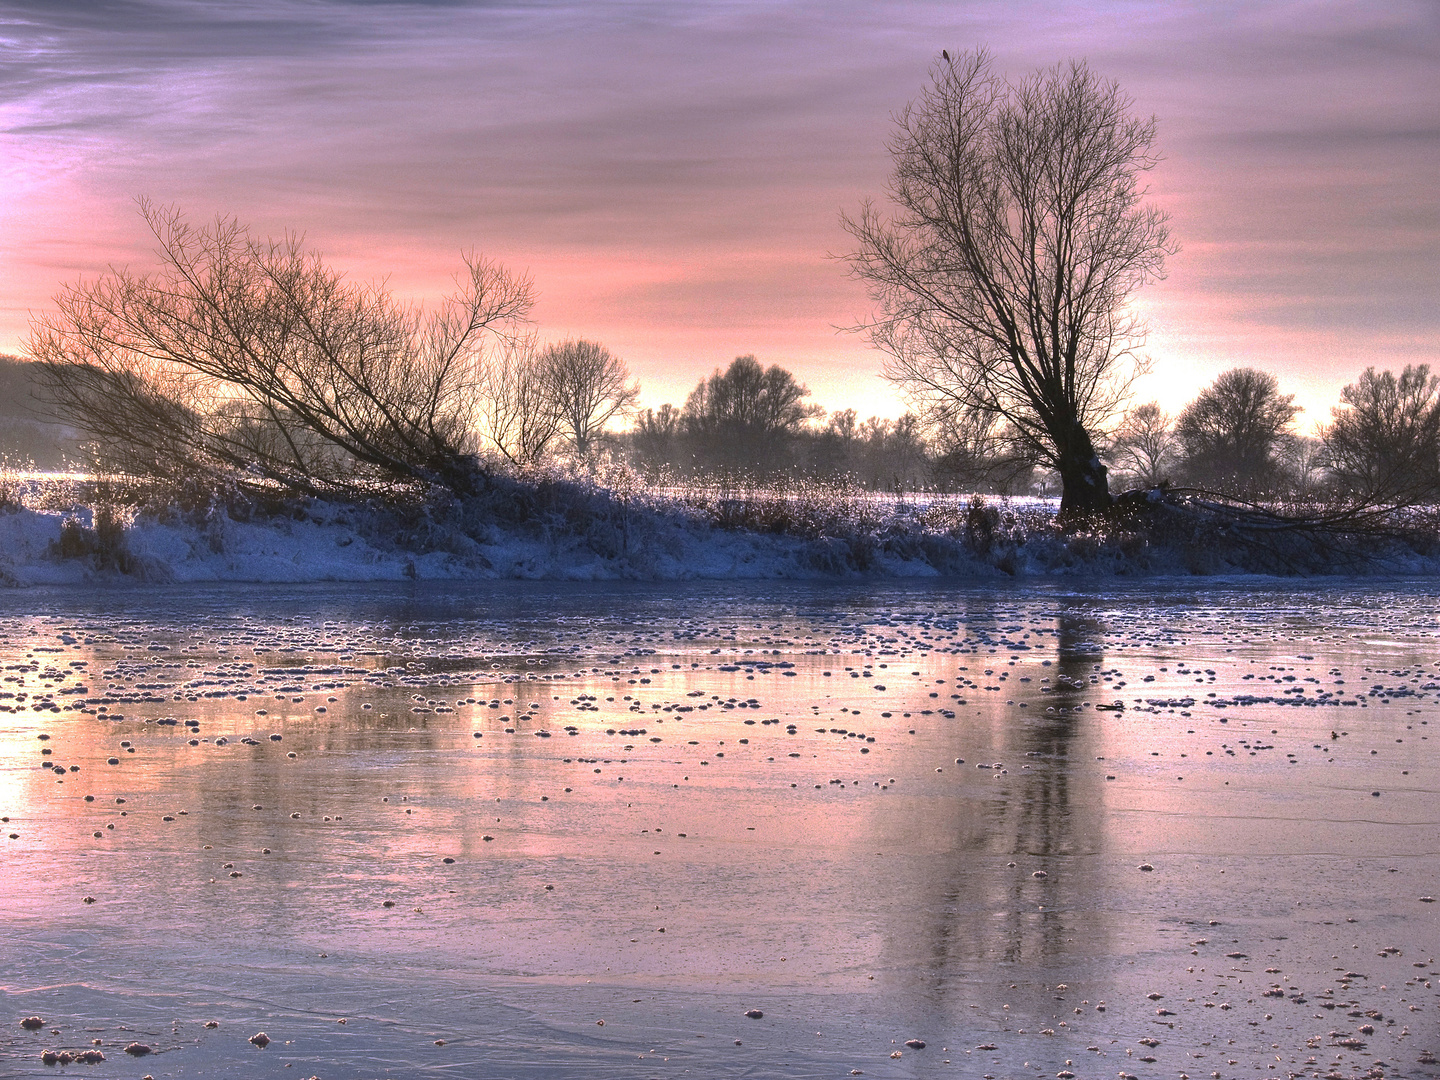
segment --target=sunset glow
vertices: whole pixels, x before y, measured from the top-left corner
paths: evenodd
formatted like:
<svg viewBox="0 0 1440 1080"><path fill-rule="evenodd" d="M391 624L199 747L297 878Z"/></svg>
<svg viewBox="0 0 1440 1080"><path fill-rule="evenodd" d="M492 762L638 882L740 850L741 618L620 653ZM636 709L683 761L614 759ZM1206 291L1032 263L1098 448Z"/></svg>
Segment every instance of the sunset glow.
<svg viewBox="0 0 1440 1080"><path fill-rule="evenodd" d="M842 332L870 310L863 288L847 275L841 213L885 192L890 115L917 93L940 50L989 46L1011 75L1081 57L1159 118L1162 165L1151 175L1152 199L1170 213L1181 248L1166 280L1141 294L1154 372L1136 389L1175 410L1218 373L1239 364L1275 371L1315 424L1361 369L1437 360L1440 227L1434 178L1440 174L1440 18L1429 4L1182 4L836 3L389 3L157 0L66 6L21 0L0 5L0 147L0 352L22 353L31 312L43 311L60 284L116 264L147 265L151 243L134 208L137 196L181 206L196 218L233 214L262 234L295 230L356 278L388 277L396 292L421 298L444 292L465 248L532 272L542 298L534 314L543 339L580 335L606 343L642 382L642 404L680 403L695 381L742 352L789 367L825 407L896 416L905 405L879 376L882 358L860 336Z"/></svg>

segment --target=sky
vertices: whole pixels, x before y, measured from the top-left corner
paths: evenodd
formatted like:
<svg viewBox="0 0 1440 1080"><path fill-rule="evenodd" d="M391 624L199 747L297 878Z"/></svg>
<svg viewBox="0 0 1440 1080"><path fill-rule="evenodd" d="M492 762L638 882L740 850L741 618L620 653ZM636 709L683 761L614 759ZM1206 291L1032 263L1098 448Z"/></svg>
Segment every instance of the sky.
<svg viewBox="0 0 1440 1080"><path fill-rule="evenodd" d="M31 316L46 310L60 285L116 265L153 266L153 243L136 211L137 197L178 206L197 221L231 214L264 236L299 231L332 265L418 301L445 293L466 249L532 274L541 297L533 313L543 341L579 335L608 345L640 380L643 404L680 403L697 380L743 353L790 368L824 407L894 417L906 406L864 336L846 332L872 310L863 285L848 274L841 214L885 193L893 114L918 94L939 51L988 46L999 70L1017 77L1074 57L1119 84L1158 125L1161 163L1149 176L1149 200L1167 212L1180 247L1164 279L1138 293L1151 369L1135 393L1175 411L1219 373L1237 365L1273 370L1311 424L1328 420L1340 388L1364 370L1440 360L1440 3L1430 2L1030 3L1002 0L769 2L765 0L0 0L0 352L22 354Z"/></svg>

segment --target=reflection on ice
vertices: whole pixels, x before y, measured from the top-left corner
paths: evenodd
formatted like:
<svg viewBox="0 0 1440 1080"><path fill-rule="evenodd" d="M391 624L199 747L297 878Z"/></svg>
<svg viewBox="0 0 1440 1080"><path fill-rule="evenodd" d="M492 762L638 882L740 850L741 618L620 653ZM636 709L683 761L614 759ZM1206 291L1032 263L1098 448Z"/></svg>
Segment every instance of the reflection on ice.
<svg viewBox="0 0 1440 1080"><path fill-rule="evenodd" d="M324 1078L419 1075L553 1076L930 1075L1422 1075L1437 1045L1434 882L1440 842L1432 716L1440 682L1432 607L1421 586L1137 588L1122 595L926 586L766 586L415 588L11 595L0 647L0 815L4 815L3 997L14 1019L0 1047L9 1073L43 1074L42 1052L98 1048L124 1074L245 1076L290 1066ZM122 1047L139 1039L157 1052L131 1063Z"/></svg>

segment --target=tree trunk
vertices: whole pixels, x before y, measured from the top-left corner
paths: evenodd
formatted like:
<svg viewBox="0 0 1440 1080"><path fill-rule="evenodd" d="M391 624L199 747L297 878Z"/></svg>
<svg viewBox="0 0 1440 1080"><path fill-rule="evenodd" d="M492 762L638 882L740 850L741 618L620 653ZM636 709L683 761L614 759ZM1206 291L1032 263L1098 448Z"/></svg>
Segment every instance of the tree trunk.
<svg viewBox="0 0 1440 1080"><path fill-rule="evenodd" d="M1110 508L1113 502L1108 486L1108 472L1095 451L1089 435L1082 425L1075 423L1067 439L1061 444L1058 468L1062 483L1062 496L1058 519L1063 527L1073 527Z"/></svg>

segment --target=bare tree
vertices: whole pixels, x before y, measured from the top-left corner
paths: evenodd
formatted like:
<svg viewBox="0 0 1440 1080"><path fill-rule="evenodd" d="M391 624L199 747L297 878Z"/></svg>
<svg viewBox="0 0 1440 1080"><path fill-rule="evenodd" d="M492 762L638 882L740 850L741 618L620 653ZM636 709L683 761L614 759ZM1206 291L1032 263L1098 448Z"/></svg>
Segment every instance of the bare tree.
<svg viewBox="0 0 1440 1080"><path fill-rule="evenodd" d="M45 366L49 397L62 417L101 442L117 460L168 476L228 470L315 492L367 475L435 482L466 490L478 480L473 455L474 415L487 346L511 338L534 302L532 283L489 260L467 255L455 292L429 312L396 301L384 286L352 284L291 235L280 241L254 239L235 219L219 218L207 228L193 228L177 210L141 202L141 212L159 243L160 270L141 275L124 268L63 288L55 312L35 320L28 351Z"/></svg>
<svg viewBox="0 0 1440 1080"><path fill-rule="evenodd" d="M854 409L845 409L830 414L826 427L826 434L830 435L847 446L856 441L859 436L859 427L857 415Z"/></svg>
<svg viewBox="0 0 1440 1080"><path fill-rule="evenodd" d="M1115 83L1099 79L1083 62L1057 66L1012 84L993 72L984 50L941 59L931 69L931 84L899 114L889 147L895 163L889 194L898 209L887 220L869 203L845 225L860 244L850 257L855 273L867 282L880 311L862 329L890 356L886 373L919 400L923 412L937 401L997 414L1063 479L1062 517L1084 515L1111 505L1106 474L1093 442L1123 398L1138 364L1134 353L1143 331L1127 302L1136 287L1162 275L1164 258L1173 251L1164 213L1142 204L1141 174L1155 166L1155 121L1130 115L1132 102Z"/></svg>
<svg viewBox="0 0 1440 1080"><path fill-rule="evenodd" d="M914 413L907 412L886 426L884 436L877 447L883 456L884 472L876 486L884 486L894 491L913 491L919 488L927 477L930 463L920 421Z"/></svg>
<svg viewBox="0 0 1440 1080"><path fill-rule="evenodd" d="M551 393L544 360L537 354L535 340L531 337L511 342L488 367L482 389L485 430L489 443L515 465L528 465L539 461L561 430L562 416Z"/></svg>
<svg viewBox="0 0 1440 1080"><path fill-rule="evenodd" d="M860 444L858 432L859 422L855 409L845 409L829 413L824 429L812 432L808 442L807 468L812 475L836 478L853 476L857 471Z"/></svg>
<svg viewBox="0 0 1440 1080"><path fill-rule="evenodd" d="M681 417L686 439L700 462L714 467L771 473L790 469L788 453L806 420L820 416L825 410L804 400L811 392L779 364L764 368L752 354L736 358L723 373L717 368L709 379L702 379L688 396Z"/></svg>
<svg viewBox="0 0 1440 1080"><path fill-rule="evenodd" d="M1180 413L1175 424L1176 435L1184 451L1184 471L1191 483L1236 493L1254 493L1272 487L1278 479L1277 452L1301 408L1293 404L1293 395L1281 395L1275 375L1253 369L1235 368L1221 375Z"/></svg>
<svg viewBox="0 0 1440 1080"><path fill-rule="evenodd" d="M561 431L570 439L576 456L583 460L590 456L595 439L611 421L629 412L640 395L638 385L629 382L629 373L624 363L599 344L584 340L569 340L548 346L539 357L539 364L546 388L560 419Z"/></svg>
<svg viewBox="0 0 1440 1080"><path fill-rule="evenodd" d="M1341 393L1342 408L1333 410L1333 422L1322 435L1332 475L1344 488L1370 496L1403 501L1435 497L1440 491L1440 378L1430 373L1429 365L1406 366L1398 379L1389 370L1378 373L1370 366L1355 383L1346 386Z"/></svg>
<svg viewBox="0 0 1440 1080"><path fill-rule="evenodd" d="M1310 500L1320 494L1325 485L1325 476L1328 464L1328 456L1322 439L1290 433L1283 436L1278 444L1276 455L1279 472L1285 484L1293 494L1303 500Z"/></svg>
<svg viewBox="0 0 1440 1080"><path fill-rule="evenodd" d="M687 398L683 414L685 425L694 434L712 434L734 436L764 436L796 433L805 420L824 413L820 407L803 403L810 391L787 370L775 364L765 369L752 354L736 358L722 374L717 368L708 380L702 380Z"/></svg>
<svg viewBox="0 0 1440 1080"><path fill-rule="evenodd" d="M937 455L934 470L938 481L947 489L975 492L983 490L1010 493L1024 488L1034 472L1035 461L1028 445L998 413L960 405L953 401L933 402L925 420L931 443Z"/></svg>
<svg viewBox="0 0 1440 1080"><path fill-rule="evenodd" d="M1161 409L1157 402L1152 401L1138 406L1127 412L1113 438L1111 450L1112 459L1122 472L1132 476L1138 485L1151 489L1166 480L1176 461L1177 442L1171 417Z"/></svg>

